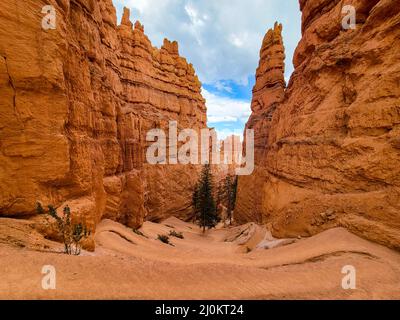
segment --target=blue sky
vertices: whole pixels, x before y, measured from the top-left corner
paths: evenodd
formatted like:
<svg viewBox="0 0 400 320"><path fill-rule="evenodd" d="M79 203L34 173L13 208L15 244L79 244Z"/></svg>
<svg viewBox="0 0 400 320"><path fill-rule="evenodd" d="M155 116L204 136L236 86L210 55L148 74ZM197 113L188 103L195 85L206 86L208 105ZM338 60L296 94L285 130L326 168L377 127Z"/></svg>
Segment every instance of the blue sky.
<svg viewBox="0 0 400 320"><path fill-rule="evenodd" d="M145 32L155 46L160 47L164 38L178 41L180 54L193 64L203 86L202 92L207 101L208 115L208 126L216 128L221 139L232 133L241 135L245 124L251 112L250 107L252 88L255 81L255 73L259 60L259 52L263 38L267 30L273 27L275 20L283 24L283 34L286 51L286 66L285 79L289 79L293 69L292 61L293 53L301 36L301 16L297 0L167 0L113 0L120 22L123 6L131 8L131 18L132 22L139 20L145 27Z"/></svg>

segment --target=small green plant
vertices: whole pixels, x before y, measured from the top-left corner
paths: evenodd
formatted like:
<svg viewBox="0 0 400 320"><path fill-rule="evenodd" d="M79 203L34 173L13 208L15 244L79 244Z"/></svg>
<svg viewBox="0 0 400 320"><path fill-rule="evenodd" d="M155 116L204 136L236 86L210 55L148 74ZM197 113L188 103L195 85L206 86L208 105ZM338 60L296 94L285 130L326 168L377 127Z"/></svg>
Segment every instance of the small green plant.
<svg viewBox="0 0 400 320"><path fill-rule="evenodd" d="M158 238L157 239L162 242L169 245L173 245L170 243L169 236L167 235L158 235Z"/></svg>
<svg viewBox="0 0 400 320"><path fill-rule="evenodd" d="M73 223L71 217L71 212L68 206L64 207L63 212L64 215L61 217L57 214L56 210L53 206L49 205L47 213L39 202L37 204L37 212L40 214L47 214L56 221L58 232L64 244L64 253L70 255L80 255L82 246L82 241L90 236L91 232L87 228L86 226L81 223Z"/></svg>
<svg viewBox="0 0 400 320"><path fill-rule="evenodd" d="M138 229L133 229L133 232L138 235L143 237L148 238L147 236Z"/></svg>
<svg viewBox="0 0 400 320"><path fill-rule="evenodd" d="M169 236L171 236L176 237L174 238L184 239L183 233L181 232L176 232L175 230L171 230L169 234Z"/></svg>

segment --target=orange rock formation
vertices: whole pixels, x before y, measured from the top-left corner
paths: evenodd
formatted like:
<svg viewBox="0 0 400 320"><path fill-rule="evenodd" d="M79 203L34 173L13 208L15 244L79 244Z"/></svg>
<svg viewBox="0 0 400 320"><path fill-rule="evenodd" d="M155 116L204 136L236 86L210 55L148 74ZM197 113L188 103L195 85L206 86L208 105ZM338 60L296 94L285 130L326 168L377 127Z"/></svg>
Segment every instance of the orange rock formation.
<svg viewBox="0 0 400 320"><path fill-rule="evenodd" d="M154 48L144 32L144 28L138 21L133 25L129 18L129 10L125 9L121 24L117 25L116 12L111 0L45 1L30 0L21 2L2 1L0 5L0 216L17 216L34 214L36 201L57 206L68 204L76 215L81 217L94 227L102 218L109 218L133 227L139 227L146 216L153 221L173 214L183 218L190 209L191 189L195 181L193 177L199 168L184 166L149 166L145 162L146 132L153 128L167 128L170 120L178 121L180 127L198 129L206 127L206 113L205 102L201 95L201 85L191 64L179 55L177 43L165 40L161 49ZM57 14L56 29L44 30L41 23L44 16L41 11L45 4L54 5Z"/></svg>
<svg viewBox="0 0 400 320"><path fill-rule="evenodd" d="M284 66L284 53L280 24L267 33L263 43L252 105L253 113L246 127L255 129L256 169L252 176L240 177L236 218L238 222L255 221L269 224L275 236L281 237L308 236L336 226L343 226L362 236L395 248L400 248L400 45L400 1L374 0L341 1L321 0L301 0L303 35L294 56L295 70L286 89L283 76ZM343 30L342 25L343 5L354 5L357 15L357 25L355 30Z"/></svg>

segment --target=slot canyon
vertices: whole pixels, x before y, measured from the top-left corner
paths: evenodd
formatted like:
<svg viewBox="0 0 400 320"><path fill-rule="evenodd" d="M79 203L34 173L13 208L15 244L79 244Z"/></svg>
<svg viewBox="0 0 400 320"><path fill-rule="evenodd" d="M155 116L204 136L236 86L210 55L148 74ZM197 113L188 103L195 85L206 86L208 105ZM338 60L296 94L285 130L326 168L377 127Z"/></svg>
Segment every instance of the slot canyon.
<svg viewBox="0 0 400 320"><path fill-rule="evenodd" d="M4 271L0 277L0 299L273 299L400 299L400 0L298 0L301 13L301 37L293 56L294 73L285 81L285 68L290 62L285 50L284 25L278 22L266 33L262 42L251 102L251 114L244 129L254 130L254 172L239 177L232 225L222 224L204 233L193 222L193 195L203 168L201 164L151 164L146 161L146 151L150 145L146 135L152 129L168 130L171 121L177 121L179 130L192 129L200 135L201 130L209 128L206 99L194 66L180 54L178 42L165 39L161 48L153 46L143 26L126 7L119 24L113 0L3 0L0 4L0 266ZM60 215L65 205L70 208L73 220L81 221L92 230L79 257L64 255L54 227L49 228L45 217L37 212L37 202L55 207ZM43 291L40 287L41 266L51 263L57 267L58 290ZM342 290L342 268L345 264L357 266L357 290ZM344 30L341 25L343 2L354 7L357 13L356 28ZM57 13L57 29L43 30L41 7L52 5ZM220 164L210 166L216 186L234 172L234 167ZM171 236L171 243L161 243L160 236L169 232Z"/></svg>

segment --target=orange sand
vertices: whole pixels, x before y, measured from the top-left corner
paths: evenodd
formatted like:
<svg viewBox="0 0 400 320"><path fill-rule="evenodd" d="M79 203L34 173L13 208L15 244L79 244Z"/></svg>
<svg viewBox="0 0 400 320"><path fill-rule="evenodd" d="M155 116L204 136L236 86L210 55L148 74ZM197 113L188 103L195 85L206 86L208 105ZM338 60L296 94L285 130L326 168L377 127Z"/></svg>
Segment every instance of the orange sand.
<svg viewBox="0 0 400 320"><path fill-rule="evenodd" d="M68 256L58 253L63 247L59 244L43 239L32 227L31 222L22 220L0 219L0 299L7 299L297 299L365 299L400 298L400 253L360 238L341 228L332 229L310 238L298 240L292 244L268 250L255 248L258 243L265 238L266 230L253 224L232 228L212 230L203 235L197 226L171 218L160 224L146 222L140 230L149 238L137 235L132 230L112 221L106 220L99 225L96 234L97 247L94 253L85 252L80 256ZM57 290L43 290L41 286L43 265L53 265L57 272ZM344 265L353 265L357 271L357 290L344 290L341 286L343 275L341 271ZM173 247L156 240L158 234L167 234L173 229L184 234L184 239L171 238Z"/></svg>

